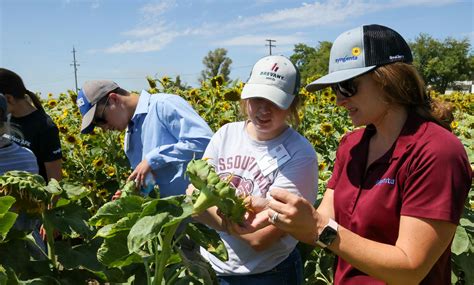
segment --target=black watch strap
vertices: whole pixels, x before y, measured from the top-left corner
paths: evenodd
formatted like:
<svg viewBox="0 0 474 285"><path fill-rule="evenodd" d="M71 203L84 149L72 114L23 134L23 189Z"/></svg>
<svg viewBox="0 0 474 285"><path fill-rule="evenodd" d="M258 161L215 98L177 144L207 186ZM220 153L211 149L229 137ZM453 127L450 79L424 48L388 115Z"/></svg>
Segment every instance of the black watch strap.
<svg viewBox="0 0 474 285"><path fill-rule="evenodd" d="M338 227L338 223L334 220L330 218L328 223L323 229L319 235L317 241L316 239L316 244L321 247L325 248L331 244L335 239L337 236Z"/></svg>

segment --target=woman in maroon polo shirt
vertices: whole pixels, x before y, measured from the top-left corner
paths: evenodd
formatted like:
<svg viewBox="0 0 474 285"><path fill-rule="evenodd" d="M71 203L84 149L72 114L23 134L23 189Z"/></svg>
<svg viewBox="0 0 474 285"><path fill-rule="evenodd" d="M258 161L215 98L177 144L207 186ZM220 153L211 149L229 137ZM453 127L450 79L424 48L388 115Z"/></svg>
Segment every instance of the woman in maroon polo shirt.
<svg viewBox="0 0 474 285"><path fill-rule="evenodd" d="M471 183L472 171L463 145L450 131L452 116L448 107L430 98L425 88L423 81L412 64L412 56L409 46L397 32L381 25L367 25L343 33L335 40L330 53L329 74L313 82L306 87L310 92L331 86L337 94L337 104L347 109L354 126L367 126L345 135L339 144L334 170L323 199L317 210L303 198L281 190L273 190L271 194L274 199L262 210L263 201L253 201L256 210L261 211L245 230L249 231L269 222L286 231L299 240L307 243L326 247L337 255L335 284L451 284L450 247Z"/></svg>

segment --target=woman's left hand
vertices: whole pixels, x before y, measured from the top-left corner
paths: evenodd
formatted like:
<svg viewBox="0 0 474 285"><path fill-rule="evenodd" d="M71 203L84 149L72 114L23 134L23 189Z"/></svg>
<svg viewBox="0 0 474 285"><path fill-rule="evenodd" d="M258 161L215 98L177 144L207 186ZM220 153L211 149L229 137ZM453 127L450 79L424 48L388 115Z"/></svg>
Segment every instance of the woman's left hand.
<svg viewBox="0 0 474 285"><path fill-rule="evenodd" d="M253 212L247 212L244 220L241 224L231 223L229 225L229 232L234 233L241 235L245 234L252 233L269 225L268 216L267 210L265 210L257 213Z"/></svg>
<svg viewBox="0 0 474 285"><path fill-rule="evenodd" d="M302 197L282 189L273 189L270 194L274 200L270 200L268 206L269 208L267 217L269 222L292 236L296 239L309 244L314 244L318 234L318 223L321 223L322 218L318 213L311 203Z"/></svg>
<svg viewBox="0 0 474 285"><path fill-rule="evenodd" d="M224 222L228 233L234 234L241 235L255 232L256 231L269 225L267 216L268 204L269 201L265 198L253 196L247 196L244 201L248 210L245 214L244 221L240 223L234 223L224 217L225 216L220 215Z"/></svg>

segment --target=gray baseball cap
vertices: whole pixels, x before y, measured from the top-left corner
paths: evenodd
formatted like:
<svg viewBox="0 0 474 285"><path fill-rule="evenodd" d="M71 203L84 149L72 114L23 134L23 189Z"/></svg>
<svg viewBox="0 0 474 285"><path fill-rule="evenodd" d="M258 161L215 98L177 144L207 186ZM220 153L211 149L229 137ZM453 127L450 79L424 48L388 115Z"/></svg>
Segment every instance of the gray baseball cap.
<svg viewBox="0 0 474 285"><path fill-rule="evenodd" d="M112 81L106 80L95 80L91 81L86 81L81 89L78 94L76 102L82 116L81 133L89 133L93 130L94 126L93 122L97 104L100 100L112 91L119 88L118 84Z"/></svg>
<svg viewBox="0 0 474 285"><path fill-rule="evenodd" d="M285 110L289 108L293 100L299 91L300 83L299 71L296 67L287 57L277 55L275 56L267 56L257 61L253 68L249 78L244 87L241 94L241 99L256 98L256 97L268 99L280 108Z"/></svg>
<svg viewBox="0 0 474 285"><path fill-rule="evenodd" d="M330 52L329 73L306 86L307 91L316 91L337 83L345 81L368 72L379 66L395 62L402 62L411 63L413 60L411 51L409 46L402 36L395 31L387 27L379 25L364 25L359 27L345 32L338 36L334 42Z"/></svg>

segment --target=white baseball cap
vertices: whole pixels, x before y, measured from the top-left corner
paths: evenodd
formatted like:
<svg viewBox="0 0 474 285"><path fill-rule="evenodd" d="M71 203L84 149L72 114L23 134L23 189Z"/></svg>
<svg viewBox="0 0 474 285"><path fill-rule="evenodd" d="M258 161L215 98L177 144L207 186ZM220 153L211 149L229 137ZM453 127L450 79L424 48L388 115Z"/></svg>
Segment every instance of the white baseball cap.
<svg viewBox="0 0 474 285"><path fill-rule="evenodd" d="M298 69L296 67L287 57L279 55L271 56L267 56L257 61L253 68L249 78L242 91L241 98L243 99L254 98L263 98L269 100L275 104L280 108L285 110L289 108L293 100L299 91L300 83L300 78Z"/></svg>

